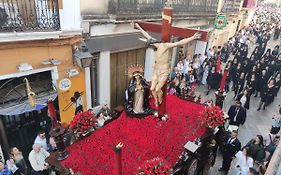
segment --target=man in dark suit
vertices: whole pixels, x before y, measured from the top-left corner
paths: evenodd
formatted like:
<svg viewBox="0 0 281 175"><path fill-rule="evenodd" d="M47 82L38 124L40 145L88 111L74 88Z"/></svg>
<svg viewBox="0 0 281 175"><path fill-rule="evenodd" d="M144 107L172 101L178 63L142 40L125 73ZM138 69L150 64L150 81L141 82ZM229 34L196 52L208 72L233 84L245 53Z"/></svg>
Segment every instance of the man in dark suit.
<svg viewBox="0 0 281 175"><path fill-rule="evenodd" d="M241 144L239 140L237 138L238 132L239 131L235 130L231 132L230 137L229 135L225 137L223 146L222 151L223 159L222 168L219 169L219 171L229 172L227 171L229 170L231 163L232 159L234 158L236 153L241 149Z"/></svg>
<svg viewBox="0 0 281 175"><path fill-rule="evenodd" d="M230 119L229 123L230 125L234 125L239 127L239 126L244 124L246 120L246 110L245 108L241 106L241 102L237 100L235 105L232 105L228 111L229 121Z"/></svg>

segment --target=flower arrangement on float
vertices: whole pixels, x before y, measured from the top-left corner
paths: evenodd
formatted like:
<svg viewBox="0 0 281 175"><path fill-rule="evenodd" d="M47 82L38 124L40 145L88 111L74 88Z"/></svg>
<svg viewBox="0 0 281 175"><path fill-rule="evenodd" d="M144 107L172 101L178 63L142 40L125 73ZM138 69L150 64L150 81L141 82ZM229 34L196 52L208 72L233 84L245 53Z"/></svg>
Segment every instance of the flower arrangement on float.
<svg viewBox="0 0 281 175"><path fill-rule="evenodd" d="M140 168L139 166L139 171L138 175L170 175L172 172L172 170L169 165L163 158L157 157L150 160L146 160Z"/></svg>
<svg viewBox="0 0 281 175"><path fill-rule="evenodd" d="M202 119L204 124L206 124L207 127L211 128L215 128L215 127L223 125L225 122L224 117L224 113L220 107L213 105L212 106L208 106L202 111L201 116Z"/></svg>
<svg viewBox="0 0 281 175"><path fill-rule="evenodd" d="M69 128L69 132L72 132L76 138L78 138L82 136L84 136L88 134L94 130L96 122L96 119L93 113L89 111L85 111L85 112L78 113L78 114L74 116L73 120L70 123Z"/></svg>

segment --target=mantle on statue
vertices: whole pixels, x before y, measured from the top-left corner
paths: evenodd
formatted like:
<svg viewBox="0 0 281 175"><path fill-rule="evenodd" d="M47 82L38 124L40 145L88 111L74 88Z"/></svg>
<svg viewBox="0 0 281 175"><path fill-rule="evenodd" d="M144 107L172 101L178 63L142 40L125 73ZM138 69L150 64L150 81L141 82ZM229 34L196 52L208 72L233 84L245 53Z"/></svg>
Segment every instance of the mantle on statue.
<svg viewBox="0 0 281 175"><path fill-rule="evenodd" d="M70 146L67 150L71 153L68 158L62 162L66 167L71 168L76 172L79 171L83 174L88 175L92 175L115 174L117 170L115 165L114 146L121 142L124 144L122 151L122 166L124 174L136 174L138 171L138 167L145 161L157 157L157 156L162 157L172 166L178 159L178 157L183 150L187 141L193 141L197 138L203 136L206 129L204 125L200 125L202 120L199 117L200 112L204 110L204 106L202 105L180 99L174 96L168 95L167 98L167 112L169 115L169 121L161 121L153 116L152 115L145 118L129 118L124 111L120 117L113 122L96 131L90 136L83 139ZM151 100L151 104L153 104L153 100Z"/></svg>

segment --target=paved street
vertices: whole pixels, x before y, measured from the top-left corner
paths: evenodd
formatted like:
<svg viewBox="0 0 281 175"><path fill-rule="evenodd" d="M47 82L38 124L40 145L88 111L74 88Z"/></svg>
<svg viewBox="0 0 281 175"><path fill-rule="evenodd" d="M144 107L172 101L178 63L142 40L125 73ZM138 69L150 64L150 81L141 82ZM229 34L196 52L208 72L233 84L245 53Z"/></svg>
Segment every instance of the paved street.
<svg viewBox="0 0 281 175"><path fill-rule="evenodd" d="M250 108L247 112L247 118L245 124L239 128L239 133L238 137L241 142L242 146L244 146L250 139L254 138L256 134L264 135L268 133L271 127L272 119L273 114L277 112L277 107L281 102L280 91L278 95L275 99L273 103L266 107L266 110L257 111L258 106L260 98L252 96L250 102ZM217 171L221 167L222 163L222 157L219 153L217 159L215 166L210 169L209 175L221 175L224 174ZM234 104L234 100L233 98L234 94L232 91L227 94L224 105L223 110L227 112L230 106ZM204 94L204 99L212 98L215 99L214 95L214 91L211 91L209 96L205 96L207 91L206 87L200 86L197 91L203 94ZM273 48L276 44L280 44L280 40L279 43L271 41L269 41L268 47ZM248 53L250 54L253 52L251 51Z"/></svg>

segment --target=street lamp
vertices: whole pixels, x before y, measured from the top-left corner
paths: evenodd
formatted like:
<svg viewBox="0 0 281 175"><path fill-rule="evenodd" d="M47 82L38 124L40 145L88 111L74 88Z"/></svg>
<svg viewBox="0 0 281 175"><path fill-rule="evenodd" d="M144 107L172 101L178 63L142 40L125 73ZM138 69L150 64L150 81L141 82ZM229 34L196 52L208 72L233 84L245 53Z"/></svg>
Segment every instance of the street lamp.
<svg viewBox="0 0 281 175"><path fill-rule="evenodd" d="M77 64L80 68L83 68L90 67L92 61L94 57L93 56L85 47L85 46L79 49L76 49L74 52L74 59Z"/></svg>

